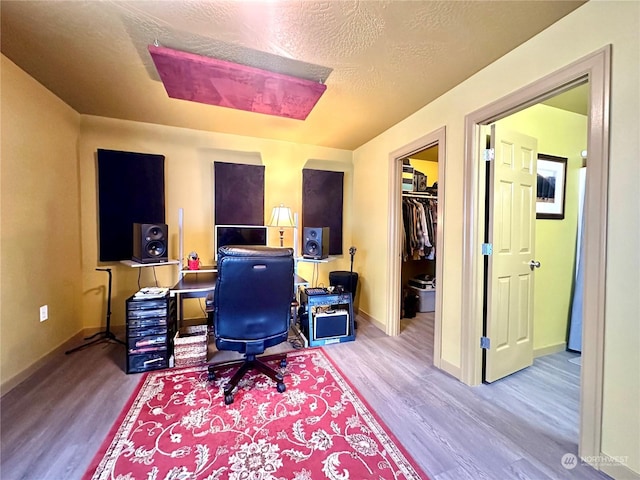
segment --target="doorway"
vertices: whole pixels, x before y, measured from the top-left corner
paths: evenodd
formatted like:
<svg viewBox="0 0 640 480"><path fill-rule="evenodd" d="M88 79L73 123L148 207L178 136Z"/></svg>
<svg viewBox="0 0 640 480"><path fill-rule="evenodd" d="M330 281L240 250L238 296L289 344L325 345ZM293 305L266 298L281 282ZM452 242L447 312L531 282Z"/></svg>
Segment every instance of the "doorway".
<svg viewBox="0 0 640 480"><path fill-rule="evenodd" d="M401 318L414 318L420 314L435 311L435 293L437 286L436 268L438 253L438 247L435 238L438 226L438 144L434 144L403 159L402 198L402 242L403 248L401 266L402 298L401 302L402 310Z"/></svg>
<svg viewBox="0 0 640 480"><path fill-rule="evenodd" d="M496 192L488 197L486 241L494 247L492 253L485 256L491 289L485 296L485 337L490 347L484 350L484 381L494 381L532 364L535 358L566 350L570 316L574 294L577 245L579 226L579 179L587 143L588 87L586 83L557 96L496 121L491 126L490 143L496 146L492 160L487 163L488 192ZM517 297L513 308L505 308L501 294L508 291ZM504 313L519 311L523 311L510 326ZM517 212L513 222L508 222L500 212ZM512 277L508 268L510 259L515 262L513 270L517 275ZM517 146L525 150L515 158L505 158L518 151ZM522 185L527 187L518 195L510 195ZM509 235L504 235L510 223L516 226ZM518 181L513 183L508 180L518 171ZM525 164L525 151L531 156ZM528 138L527 148L522 142Z"/></svg>
<svg viewBox="0 0 640 480"><path fill-rule="evenodd" d="M465 158L464 221L466 228L463 250L463 297L468 301L463 305L462 340L462 367L461 378L466 384L479 385L482 377L482 352L478 339L482 336L483 314L484 260L477 247L483 243L484 233L485 204L476 200L484 197L484 165L480 158L481 131L483 127L588 81L589 89L588 140L589 166L585 196L584 259L584 326L581 393L579 452L582 457L594 456L600 452L602 408L602 376L604 337L604 275L606 264L606 250L605 237L607 218L608 152L608 112L611 47L608 46L512 94L466 116Z"/></svg>
<svg viewBox="0 0 640 480"><path fill-rule="evenodd" d="M391 292L395 292L390 298L386 333L393 336L401 334L401 304L403 287L402 268L402 197L401 192L403 160L409 158L417 153L437 147L437 199L437 209L438 223L435 238L438 258L435 264L435 279L442 278L444 267L443 259L445 226L443 221L445 208L445 167L446 145L446 129L442 127L393 152L389 155L390 175L391 184L389 201L390 211L388 229L392 232L390 249L395 259L390 265L389 273ZM446 370L447 364L441 360L442 288L435 288L434 341L433 362L436 367Z"/></svg>

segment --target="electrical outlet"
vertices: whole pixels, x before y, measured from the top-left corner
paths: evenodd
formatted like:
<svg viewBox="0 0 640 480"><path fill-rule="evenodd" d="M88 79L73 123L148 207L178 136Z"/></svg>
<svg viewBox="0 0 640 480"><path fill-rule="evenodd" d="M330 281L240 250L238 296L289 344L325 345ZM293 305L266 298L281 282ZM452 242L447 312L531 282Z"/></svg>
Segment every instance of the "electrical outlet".
<svg viewBox="0 0 640 480"><path fill-rule="evenodd" d="M43 322L47 320L48 318L48 305L44 305L40 307L40 322Z"/></svg>

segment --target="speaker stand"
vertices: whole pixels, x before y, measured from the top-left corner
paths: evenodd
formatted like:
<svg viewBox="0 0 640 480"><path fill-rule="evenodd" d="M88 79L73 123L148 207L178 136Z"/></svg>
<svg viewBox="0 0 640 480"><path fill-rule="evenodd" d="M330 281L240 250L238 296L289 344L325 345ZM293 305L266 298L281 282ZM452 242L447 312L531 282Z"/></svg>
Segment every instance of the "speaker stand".
<svg viewBox="0 0 640 480"><path fill-rule="evenodd" d="M126 343L118 339L110 330L111 304L112 280L111 268L96 268L97 271L105 271L109 274L108 286L107 303L106 324L106 328L104 331L100 331L84 339L87 342L79 346L65 352L65 354L70 354L84 349L93 345L96 345L103 342L108 342L112 341L126 346Z"/></svg>

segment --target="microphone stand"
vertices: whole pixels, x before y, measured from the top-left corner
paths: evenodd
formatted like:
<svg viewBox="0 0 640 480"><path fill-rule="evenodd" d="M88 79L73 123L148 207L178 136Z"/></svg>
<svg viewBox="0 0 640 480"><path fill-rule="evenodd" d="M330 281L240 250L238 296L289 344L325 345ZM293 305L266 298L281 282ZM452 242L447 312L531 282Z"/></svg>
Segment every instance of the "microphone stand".
<svg viewBox="0 0 640 480"><path fill-rule="evenodd" d="M350 258L350 286L349 290L352 296L352 307L355 300L355 293L353 290L353 264L354 258L356 251L356 247L352 246L349 250ZM357 322L355 318L354 319L354 328L358 329L357 328Z"/></svg>
<svg viewBox="0 0 640 480"><path fill-rule="evenodd" d="M113 341L126 346L126 343L118 339L110 330L111 304L112 280L111 268L96 268L97 271L105 271L109 274L108 287L106 322L106 328L104 331L100 331L88 337L85 337L84 340L91 340L84 344L69 350L64 353L66 354L70 354L96 344L106 341ZM99 337L94 339L97 335Z"/></svg>

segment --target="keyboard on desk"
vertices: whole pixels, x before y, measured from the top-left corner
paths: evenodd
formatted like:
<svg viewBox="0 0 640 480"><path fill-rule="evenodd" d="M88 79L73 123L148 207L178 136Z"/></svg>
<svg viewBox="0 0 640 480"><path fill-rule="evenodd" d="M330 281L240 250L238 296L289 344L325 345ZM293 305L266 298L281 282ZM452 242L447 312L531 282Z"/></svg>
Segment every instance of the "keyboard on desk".
<svg viewBox="0 0 640 480"><path fill-rule="evenodd" d="M306 294L310 296L319 295L324 295L328 293L327 289L319 287L315 287L317 288L305 288L305 290Z"/></svg>

